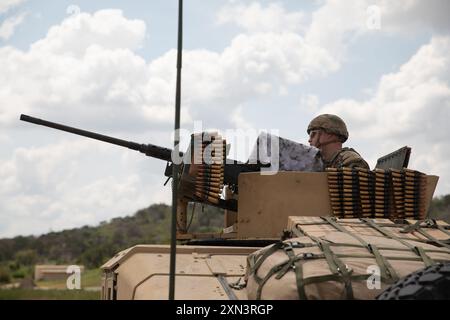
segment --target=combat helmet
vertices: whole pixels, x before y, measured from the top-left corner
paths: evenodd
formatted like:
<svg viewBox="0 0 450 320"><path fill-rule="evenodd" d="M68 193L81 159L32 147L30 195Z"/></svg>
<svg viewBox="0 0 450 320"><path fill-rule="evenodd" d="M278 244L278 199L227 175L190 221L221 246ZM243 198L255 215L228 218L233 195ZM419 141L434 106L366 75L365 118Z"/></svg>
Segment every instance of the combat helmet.
<svg viewBox="0 0 450 320"><path fill-rule="evenodd" d="M321 129L328 133L335 134L341 138L341 142L343 143L347 140L349 135L347 129L345 122L339 117L335 115L331 114L321 114L313 119L310 123L307 130L308 135L313 130Z"/></svg>

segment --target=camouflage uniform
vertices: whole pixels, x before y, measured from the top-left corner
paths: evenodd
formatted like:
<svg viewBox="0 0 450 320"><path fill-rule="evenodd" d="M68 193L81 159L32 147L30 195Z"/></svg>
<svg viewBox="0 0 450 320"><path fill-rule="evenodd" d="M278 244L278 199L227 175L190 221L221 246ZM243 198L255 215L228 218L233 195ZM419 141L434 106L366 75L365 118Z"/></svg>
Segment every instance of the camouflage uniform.
<svg viewBox="0 0 450 320"><path fill-rule="evenodd" d="M343 148L338 151L332 156L330 161L324 161L325 168L329 167L334 168L339 168L346 167L353 168L357 167L366 169L370 169L368 163L362 158L358 152L351 148Z"/></svg>
<svg viewBox="0 0 450 320"><path fill-rule="evenodd" d="M343 143L347 140L349 135L347 129L345 122L338 116L330 114L322 114L313 119L310 123L307 130L308 135L313 130L319 129L329 133L334 134L338 137L340 142ZM361 156L358 152L351 148L342 148L342 149L334 153L329 161L324 161L324 168L330 167L335 168L349 167L352 168L358 167L368 169L370 168L366 161Z"/></svg>

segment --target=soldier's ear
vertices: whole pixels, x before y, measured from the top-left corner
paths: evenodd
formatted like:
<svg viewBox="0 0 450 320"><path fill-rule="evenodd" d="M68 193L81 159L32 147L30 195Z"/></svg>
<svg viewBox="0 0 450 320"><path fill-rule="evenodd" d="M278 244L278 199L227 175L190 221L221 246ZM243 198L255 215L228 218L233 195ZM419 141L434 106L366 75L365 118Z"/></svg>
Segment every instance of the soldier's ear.
<svg viewBox="0 0 450 320"><path fill-rule="evenodd" d="M337 136L335 134L324 131L323 132L322 134L324 138L329 139L335 139Z"/></svg>

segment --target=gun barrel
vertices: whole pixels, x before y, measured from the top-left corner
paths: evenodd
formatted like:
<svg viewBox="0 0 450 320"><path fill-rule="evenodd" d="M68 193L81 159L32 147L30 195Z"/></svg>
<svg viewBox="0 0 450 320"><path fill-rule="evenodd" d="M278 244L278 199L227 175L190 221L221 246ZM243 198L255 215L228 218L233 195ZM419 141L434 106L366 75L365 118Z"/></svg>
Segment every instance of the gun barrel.
<svg viewBox="0 0 450 320"><path fill-rule="evenodd" d="M150 144L140 144L135 142L123 140L108 136L72 127L48 121L26 115L22 114L20 117L20 120L52 128L59 130L68 132L101 141L117 145L124 147L144 153L149 156L163 160L167 161L171 161L172 150L170 149ZM180 157L182 154L180 152Z"/></svg>

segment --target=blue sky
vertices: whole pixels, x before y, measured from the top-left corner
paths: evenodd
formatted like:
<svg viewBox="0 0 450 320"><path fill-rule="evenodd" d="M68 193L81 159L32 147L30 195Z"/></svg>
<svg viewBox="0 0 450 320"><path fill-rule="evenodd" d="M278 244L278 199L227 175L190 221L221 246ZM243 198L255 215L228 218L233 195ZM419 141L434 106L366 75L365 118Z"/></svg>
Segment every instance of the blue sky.
<svg viewBox="0 0 450 320"><path fill-rule="evenodd" d="M184 49L182 127L192 132L194 122L201 120L204 128L231 129L278 129L281 136L304 143L308 142L305 130L311 118L320 113L336 113L346 121L350 132L349 145L360 151L373 168L378 157L405 145L413 147L410 167L441 177L435 194L450 194L448 129L450 86L449 37L448 0L371 1L208 1L193 0L184 2ZM41 233L89 224L129 214L152 203L170 201L170 189L162 187L165 164L122 149L24 124L17 119L23 113L140 142L148 142L170 147L175 91L175 59L177 16L177 1L64 1L0 0L0 142L3 147L0 151L0 237ZM367 7L376 5L380 13L380 28L369 28ZM244 161L246 154L236 154Z"/></svg>

